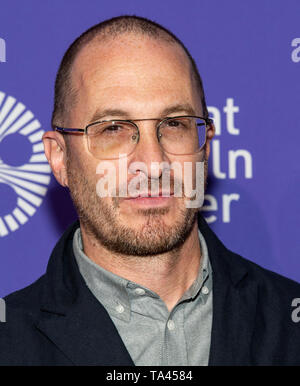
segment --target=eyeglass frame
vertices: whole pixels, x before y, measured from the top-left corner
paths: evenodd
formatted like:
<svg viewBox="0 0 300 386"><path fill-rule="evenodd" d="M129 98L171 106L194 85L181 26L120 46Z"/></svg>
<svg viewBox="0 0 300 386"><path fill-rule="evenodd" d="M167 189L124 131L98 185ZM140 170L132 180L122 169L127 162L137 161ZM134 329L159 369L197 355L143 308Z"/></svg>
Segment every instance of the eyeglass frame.
<svg viewBox="0 0 300 386"><path fill-rule="evenodd" d="M87 136L89 136L88 132L88 128L94 125L103 123L108 122L121 122L133 124L136 127L138 135L138 144L140 137L140 130L138 126L135 122L144 121L159 121L156 127L156 135L159 141L158 133L159 127L165 122L172 119L183 118L195 118L202 119L205 123L205 139L204 143L196 152L191 154L195 154L201 151L206 142L207 138L207 127L213 123L213 119L206 117L197 116L189 115L180 115L182 116L166 117L162 119L160 118L133 119L133 120L116 119L110 120L104 120L93 122L87 125L84 129L78 128L65 128L58 126L54 126L54 130L64 134L72 134L81 133ZM187 154L177 154L180 155L189 155ZM93 155L89 148L89 152Z"/></svg>

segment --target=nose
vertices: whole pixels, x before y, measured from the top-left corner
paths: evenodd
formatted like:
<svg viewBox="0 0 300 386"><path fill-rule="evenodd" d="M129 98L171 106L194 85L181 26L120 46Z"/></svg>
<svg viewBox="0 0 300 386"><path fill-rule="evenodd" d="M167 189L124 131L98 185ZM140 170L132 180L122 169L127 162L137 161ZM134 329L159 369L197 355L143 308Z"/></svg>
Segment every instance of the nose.
<svg viewBox="0 0 300 386"><path fill-rule="evenodd" d="M160 178L163 172L164 167L157 166L160 165L164 162L170 163L168 156L160 144L156 128L157 122L153 121L147 121L145 122L139 122L139 130L140 134L139 141L136 146L135 150L130 161L131 162L142 162L147 169L148 173L148 178ZM143 168L138 171L144 172Z"/></svg>

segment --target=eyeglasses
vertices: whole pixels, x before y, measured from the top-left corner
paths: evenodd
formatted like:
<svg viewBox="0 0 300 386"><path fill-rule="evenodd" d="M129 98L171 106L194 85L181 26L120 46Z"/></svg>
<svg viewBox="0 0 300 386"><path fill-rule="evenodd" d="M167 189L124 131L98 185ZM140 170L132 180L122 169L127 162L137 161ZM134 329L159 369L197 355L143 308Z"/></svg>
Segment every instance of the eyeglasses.
<svg viewBox="0 0 300 386"><path fill-rule="evenodd" d="M121 156L128 156L133 153L140 139L140 131L138 125L134 122L145 121L159 121L156 127L156 135L162 149L168 153L175 155L191 155L200 152L205 144L207 128L213 123L213 119L196 116L178 116L174 117L167 117L161 120L156 118L128 120L113 120L97 121L86 126L85 129L54 127L54 129L62 133L77 133L86 135L89 152L97 159L117 159Z"/></svg>

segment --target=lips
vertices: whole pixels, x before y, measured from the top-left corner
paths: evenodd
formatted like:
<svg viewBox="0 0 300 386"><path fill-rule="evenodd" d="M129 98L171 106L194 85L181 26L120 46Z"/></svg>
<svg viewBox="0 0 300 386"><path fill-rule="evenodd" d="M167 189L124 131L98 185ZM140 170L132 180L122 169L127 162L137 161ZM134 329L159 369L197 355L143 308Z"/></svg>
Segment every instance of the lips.
<svg viewBox="0 0 300 386"><path fill-rule="evenodd" d="M148 192L148 194L140 194L134 197L128 197L124 199L128 200L143 199L153 199L164 198L168 198L174 196L174 192L164 192L160 191L158 195L151 195L151 192Z"/></svg>
<svg viewBox="0 0 300 386"><path fill-rule="evenodd" d="M148 208L164 208L168 207L173 199L174 195L172 191L172 193L167 192L168 194L167 196L163 196L163 192L159 192L159 195L152 195L151 197L151 191L148 196L141 194L135 197L129 197L125 198L123 202L129 203L128 204L128 205L133 207L134 208L138 208L143 209Z"/></svg>

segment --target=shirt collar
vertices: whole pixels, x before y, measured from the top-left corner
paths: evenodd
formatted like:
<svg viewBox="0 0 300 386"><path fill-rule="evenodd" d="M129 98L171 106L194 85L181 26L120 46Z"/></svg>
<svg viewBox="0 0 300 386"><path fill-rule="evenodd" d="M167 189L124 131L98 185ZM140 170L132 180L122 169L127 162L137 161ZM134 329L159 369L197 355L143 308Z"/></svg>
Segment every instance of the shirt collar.
<svg viewBox="0 0 300 386"><path fill-rule="evenodd" d="M107 309L109 313L126 321L130 321L131 311L131 301L141 296L148 296L154 298L160 298L157 294L147 288L129 280L119 276L103 268L87 257L83 251L83 247L80 228L75 231L73 242L73 247L74 253L80 272L84 279L86 284L94 295ZM198 229L202 257L197 277L191 286L184 294L177 304L192 299L192 300L199 296L202 303L205 303L208 295L212 288L211 267L208 254L207 246L204 237Z"/></svg>

